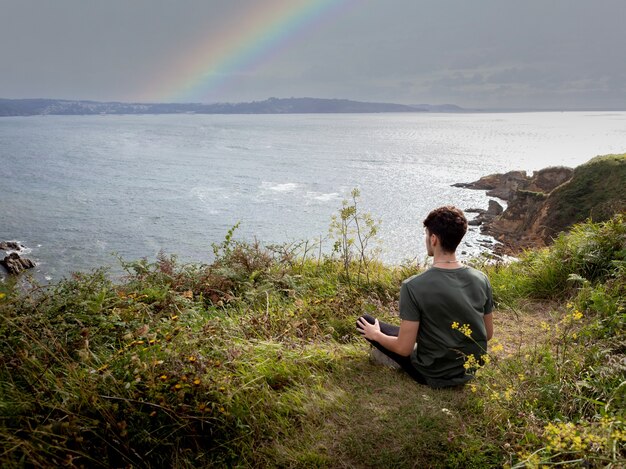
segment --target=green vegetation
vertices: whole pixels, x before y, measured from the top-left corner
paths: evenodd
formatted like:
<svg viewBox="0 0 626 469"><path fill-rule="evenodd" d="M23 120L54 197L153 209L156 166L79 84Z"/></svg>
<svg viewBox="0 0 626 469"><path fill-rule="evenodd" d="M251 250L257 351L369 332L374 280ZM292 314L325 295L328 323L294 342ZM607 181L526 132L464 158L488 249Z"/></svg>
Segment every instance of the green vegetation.
<svg viewBox="0 0 626 469"><path fill-rule="evenodd" d="M597 222L609 220L615 213L626 210L626 154L596 156L588 162L575 168L572 177L568 182L553 190L548 199L548 205L547 216L543 224L556 234L569 228L572 224L582 222L589 218Z"/></svg>
<svg viewBox="0 0 626 469"><path fill-rule="evenodd" d="M495 316L497 341L491 346L489 363L477 371L477 379L463 389L434 390L416 384L401 373L369 362L365 343L354 334L354 320L365 311L395 322L400 281L418 270L409 266L387 267L377 261L363 240L353 240L350 222L358 221L356 209L342 212L337 220L338 253L326 257L307 244L269 247L236 241L232 230L214 250L216 258L211 265L184 265L164 254L155 261L122 262L128 275L114 283L104 270L74 275L54 286L23 288L0 282L0 464L4 467L408 467L536 467L542 464L567 464L571 467L623 467L626 463L626 341L624 333L626 306L626 221L621 214L604 223L584 223L558 238L553 248L526 252L519 262L508 265L484 265L492 281L498 306ZM368 222L359 227L365 237L377 224Z"/></svg>

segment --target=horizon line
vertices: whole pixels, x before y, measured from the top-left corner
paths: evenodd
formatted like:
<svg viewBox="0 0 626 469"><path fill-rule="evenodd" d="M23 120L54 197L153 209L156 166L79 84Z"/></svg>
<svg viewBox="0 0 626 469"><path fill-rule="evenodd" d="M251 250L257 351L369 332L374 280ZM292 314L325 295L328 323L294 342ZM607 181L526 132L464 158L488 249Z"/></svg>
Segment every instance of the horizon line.
<svg viewBox="0 0 626 469"><path fill-rule="evenodd" d="M620 108L591 106L585 107L517 107L513 106L491 107L464 107L451 102L437 104L427 103L413 103L409 104L387 101L365 101L357 99L345 98L321 98L309 96L292 97L280 97L271 96L264 99L247 101L181 102L176 101L168 102L157 102L110 100L102 100L86 98L56 98L44 97L10 98L0 97L0 100L9 101L34 101L38 100L66 102L79 102L103 104L118 104L152 106L159 105L192 105L201 106L224 105L238 105L258 103L274 100L296 100L307 99L323 101L346 101L367 104L375 104L394 105L419 108L419 106L453 106L464 112L587 112L626 111L626 107Z"/></svg>

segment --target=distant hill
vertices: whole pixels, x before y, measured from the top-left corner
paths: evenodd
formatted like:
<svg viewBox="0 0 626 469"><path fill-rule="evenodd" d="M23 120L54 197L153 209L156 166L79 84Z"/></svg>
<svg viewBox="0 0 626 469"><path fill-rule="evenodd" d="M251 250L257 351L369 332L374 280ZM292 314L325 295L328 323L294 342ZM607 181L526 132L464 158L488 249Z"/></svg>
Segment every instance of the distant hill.
<svg viewBox="0 0 626 469"><path fill-rule="evenodd" d="M471 110L462 108L456 105L452 104L433 105L429 104L414 104L410 106L424 111L431 112L440 112L444 113L453 112L467 112Z"/></svg>
<svg viewBox="0 0 626 469"><path fill-rule="evenodd" d="M400 104L363 102L340 99L294 98L270 98L266 100L246 103L217 103L211 104L189 103L158 103L152 104L142 103L101 102L93 101L44 99L0 99L0 116L61 115L137 114L280 114L303 113L375 113L398 112L462 112L463 109L453 105L404 105Z"/></svg>

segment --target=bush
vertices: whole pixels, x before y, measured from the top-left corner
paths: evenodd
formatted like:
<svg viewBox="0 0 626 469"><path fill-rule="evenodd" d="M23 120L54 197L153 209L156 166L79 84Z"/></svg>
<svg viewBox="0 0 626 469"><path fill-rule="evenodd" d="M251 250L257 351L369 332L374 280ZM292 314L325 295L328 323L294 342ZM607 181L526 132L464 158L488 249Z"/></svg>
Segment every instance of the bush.
<svg viewBox="0 0 626 469"><path fill-rule="evenodd" d="M322 392L324 376L332 372L338 347L353 340L351 333L357 314L395 301L387 287L397 288L392 275L371 285L361 282L358 290L343 281L341 263L327 258L317 261L283 256L258 244L234 241L230 232L211 265L180 265L174 256L159 255L154 264L143 260L121 263L128 274L118 283L111 282L105 270L73 275L55 285L21 290L15 285L1 284L0 313L0 462L4 466L86 465L96 467L230 465L251 459L255 446L297 426L311 394Z"/></svg>
<svg viewBox="0 0 626 469"><path fill-rule="evenodd" d="M570 232L561 234L550 247L538 250L531 250L524 252L518 261L506 266L501 264L486 268L494 289L495 300L505 304L511 304L522 298L543 299L566 298L572 296L582 281L597 282L611 281L624 270L626 263L626 221L624 215L620 214L606 222L597 224L591 222L575 225Z"/></svg>
<svg viewBox="0 0 626 469"><path fill-rule="evenodd" d="M585 223L559 238L551 248L525 254L518 262L488 268L498 303L515 307L539 299L551 298L556 320L542 325L547 339L532 348L521 348L509 357L500 357L492 345L492 363L480 369L466 396L455 391L421 391L419 395L440 401L405 399L415 393L415 383L399 380L389 392L408 416L398 416L396 402L388 402L381 390L389 388L389 376L378 374L374 387L365 367L363 349L355 348L354 320L365 311L388 320L396 316L400 280L414 273L412 267L387 267L372 259L366 266L349 266L352 277L348 278L342 258L300 256L291 247L266 247L234 241L231 233L217 249L215 262L208 265L182 265L162 253L155 262L123 262L128 276L114 283L103 269L73 276L49 287L0 283L0 464L6 467L41 466L135 467L272 466L274 455L287 466L333 465L332 450L360 462L373 444L401 429L403 437L376 456L380 464L412 466L418 456L431 467L514 466L570 463L595 467L624 464L626 341L623 334L626 308L626 230L623 215L601 224ZM373 421L365 405L371 401L378 404L378 433L362 437ZM348 428L360 410L357 429L338 427L322 435L322 424L329 416ZM304 428L312 445L290 445ZM417 443L411 429L425 439Z"/></svg>
<svg viewBox="0 0 626 469"><path fill-rule="evenodd" d="M516 468L558 464L590 467L619 466L626 461L626 421L624 413L626 398L624 378L626 371L626 340L624 336L626 321L626 224L623 216L619 215L601 225L589 222L574 227L570 233L560 236L552 247L536 252L526 252L518 263L494 267L491 272L495 297L503 303L539 298L563 299L554 313L560 318L554 323L543 322L541 326L549 338L543 345L521 349L505 359L493 361L495 365L478 370L478 379L472 386L478 404L482 406L486 417L492 424L492 438L504 441L509 453L509 465Z"/></svg>

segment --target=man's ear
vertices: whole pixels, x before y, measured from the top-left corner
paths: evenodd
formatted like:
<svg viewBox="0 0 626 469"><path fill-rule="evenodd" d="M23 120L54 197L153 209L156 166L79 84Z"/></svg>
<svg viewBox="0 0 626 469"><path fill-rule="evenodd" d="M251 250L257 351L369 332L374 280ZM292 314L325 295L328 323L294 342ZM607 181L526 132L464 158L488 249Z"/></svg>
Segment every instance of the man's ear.
<svg viewBox="0 0 626 469"><path fill-rule="evenodd" d="M430 235L430 240L431 246L435 246L439 244L439 240L437 235L433 234Z"/></svg>

